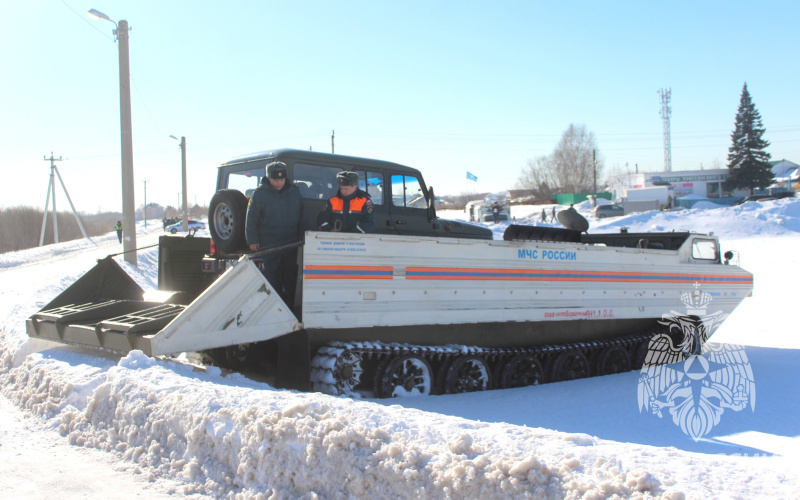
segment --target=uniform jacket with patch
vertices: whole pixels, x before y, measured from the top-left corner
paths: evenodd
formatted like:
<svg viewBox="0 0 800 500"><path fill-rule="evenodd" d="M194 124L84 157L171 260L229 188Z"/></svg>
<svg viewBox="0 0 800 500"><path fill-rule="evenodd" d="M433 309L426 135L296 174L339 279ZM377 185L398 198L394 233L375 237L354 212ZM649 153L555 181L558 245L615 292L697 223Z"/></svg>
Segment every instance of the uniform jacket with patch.
<svg viewBox="0 0 800 500"><path fill-rule="evenodd" d="M257 189L248 203L245 226L245 235L248 246L257 243L261 247L272 247L279 246L293 242L302 236L303 232L302 222L303 218L304 202L297 187L287 181L283 189L279 191L267 182Z"/></svg>

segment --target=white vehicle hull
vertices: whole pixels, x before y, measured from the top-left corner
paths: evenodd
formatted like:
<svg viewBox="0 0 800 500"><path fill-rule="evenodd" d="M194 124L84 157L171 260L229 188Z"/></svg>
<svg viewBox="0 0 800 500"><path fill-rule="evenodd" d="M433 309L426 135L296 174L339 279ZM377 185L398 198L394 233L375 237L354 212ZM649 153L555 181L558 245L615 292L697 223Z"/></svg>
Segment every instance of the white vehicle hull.
<svg viewBox="0 0 800 500"><path fill-rule="evenodd" d="M31 337L122 352L138 349L151 356L245 345L253 347L234 351L258 365L271 358L285 387L308 388L310 370L315 386L327 392L347 393L364 381L344 382L341 374L367 369L369 379L382 380L382 363L400 356L430 356L411 361L419 367L429 363L444 370L466 353L488 359L503 387L512 387L522 379L510 371L520 359L529 366L554 366L553 379L589 374L589 362L599 374L612 373L611 354L616 356L615 370L636 364L649 338L658 332L661 318L680 315L703 321L707 314L715 320L705 331L705 337L753 290L753 275L737 266L720 264L717 238L701 235L657 236L672 249L634 248L610 237L584 235L585 242L555 241L511 241L309 232L300 253L299 300L290 308L246 255L186 305L176 298L163 304L142 301L142 291L112 259L105 259L28 321L25 328ZM461 375L442 373L451 391ZM593 361L569 352L578 350L599 358ZM548 230L557 238L581 234ZM372 356L375 361L362 366L361 359ZM582 367L577 372L567 367L574 362ZM693 256L702 246L706 254Z"/></svg>

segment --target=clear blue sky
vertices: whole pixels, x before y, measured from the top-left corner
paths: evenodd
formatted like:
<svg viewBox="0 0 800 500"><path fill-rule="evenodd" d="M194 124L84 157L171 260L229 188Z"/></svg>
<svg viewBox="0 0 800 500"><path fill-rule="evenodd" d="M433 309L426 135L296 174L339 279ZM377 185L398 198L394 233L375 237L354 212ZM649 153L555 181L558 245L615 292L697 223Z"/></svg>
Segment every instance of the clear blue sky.
<svg viewBox="0 0 800 500"><path fill-rule="evenodd" d="M93 213L99 210L121 211L118 54L110 22L88 19L87 9L94 8L117 20L126 19L132 28L130 42L136 206L142 206L146 179L148 202L176 205L180 197L180 150L169 134L188 138L189 202L207 203L214 192L217 165L245 153L285 147L331 151L331 130L336 130L336 153L385 159L419 168L439 194L510 189L529 158L550 154L569 123L583 124L595 134L606 172L661 171L664 157L659 88L672 88L672 170L724 167L742 86L746 82L764 123L772 157L800 162L800 104L797 31L800 26L800 1L641 2L434 1L218 1L0 0L0 162L4 180L0 185L0 207L45 206L50 151L66 159L57 164L77 210ZM58 208L69 208L59 186ZM478 177L478 183L466 182L467 170Z"/></svg>

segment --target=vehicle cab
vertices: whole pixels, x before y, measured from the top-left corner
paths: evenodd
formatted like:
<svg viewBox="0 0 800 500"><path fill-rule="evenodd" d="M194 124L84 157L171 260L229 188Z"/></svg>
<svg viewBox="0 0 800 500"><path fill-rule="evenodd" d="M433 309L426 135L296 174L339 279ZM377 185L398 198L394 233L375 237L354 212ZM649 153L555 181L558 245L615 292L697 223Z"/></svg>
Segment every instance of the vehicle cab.
<svg viewBox="0 0 800 500"><path fill-rule="evenodd" d="M299 190L304 200L304 229L317 230L316 218L324 208L328 200L338 192L336 176L340 171L356 171L359 176L359 188L370 195L375 209L375 224L372 233L402 235L492 239L492 232L486 228L456 221L442 220L435 216L433 189L427 187L419 170L390 162L310 151L287 149L280 149L243 156L226 162L219 167L216 192L209 205L209 230L217 249L228 254L245 251L244 231L247 202L266 175L265 166L277 160L287 164L287 177Z"/></svg>

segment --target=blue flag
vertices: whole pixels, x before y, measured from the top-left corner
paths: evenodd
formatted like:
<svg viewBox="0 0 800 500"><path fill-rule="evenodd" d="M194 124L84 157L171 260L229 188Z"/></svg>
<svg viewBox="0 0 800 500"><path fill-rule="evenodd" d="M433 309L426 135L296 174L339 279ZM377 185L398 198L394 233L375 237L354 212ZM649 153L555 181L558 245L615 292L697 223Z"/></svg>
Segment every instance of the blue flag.
<svg viewBox="0 0 800 500"><path fill-rule="evenodd" d="M477 176L474 175L467 171L467 179L473 181L477 181Z"/></svg>

